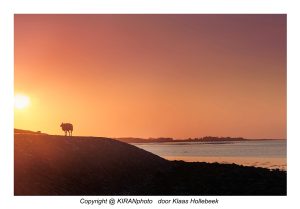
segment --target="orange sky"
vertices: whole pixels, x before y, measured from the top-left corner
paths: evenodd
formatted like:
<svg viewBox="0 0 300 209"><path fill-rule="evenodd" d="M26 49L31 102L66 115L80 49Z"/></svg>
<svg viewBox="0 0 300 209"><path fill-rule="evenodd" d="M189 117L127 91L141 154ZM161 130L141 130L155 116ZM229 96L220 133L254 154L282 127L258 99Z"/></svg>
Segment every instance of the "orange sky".
<svg viewBox="0 0 300 209"><path fill-rule="evenodd" d="M15 128L46 132L52 134L63 134L59 126L61 122L70 122L74 124L74 135L118 137L128 136L139 137L172 137L176 138L199 137L208 135L217 136L239 136L247 138L286 138L286 15L214 15L15 15L15 93L22 93L30 96L31 102L29 107L15 111Z"/></svg>

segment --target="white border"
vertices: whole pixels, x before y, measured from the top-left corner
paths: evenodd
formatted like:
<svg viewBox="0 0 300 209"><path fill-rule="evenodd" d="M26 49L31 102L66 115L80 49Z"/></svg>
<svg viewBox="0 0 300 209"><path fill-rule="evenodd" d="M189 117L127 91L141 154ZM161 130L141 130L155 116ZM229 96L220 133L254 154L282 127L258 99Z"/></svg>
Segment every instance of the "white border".
<svg viewBox="0 0 300 209"><path fill-rule="evenodd" d="M18 13L56 13L69 14L77 13L81 14L90 13L196 13L212 13L216 14L221 13L237 13L241 14L246 13L254 14L261 13L288 13L288 197L218 197L221 201L219 205L215 206L206 206L213 208L219 207L222 208L250 208L257 207L261 208L268 207L282 208L297 205L297 196L300 176L297 161L299 157L298 147L300 138L298 121L300 117L299 110L300 105L299 96L300 84L299 75L299 40L300 36L299 29L299 8L295 2L291 0L286 1L282 0L126 0L11 0L1 0L0 9L0 166L0 208L41 208L48 209L59 208L61 209L66 208L73 209L86 207L79 203L80 197L17 197L13 196L13 14ZM186 207L186 205L179 206L167 205L166 208ZM205 207L204 205L190 205L187 207ZM153 204L142 208L153 208ZM122 205L122 207L134 207L131 205ZM159 199L159 197L151 197L154 199Z"/></svg>

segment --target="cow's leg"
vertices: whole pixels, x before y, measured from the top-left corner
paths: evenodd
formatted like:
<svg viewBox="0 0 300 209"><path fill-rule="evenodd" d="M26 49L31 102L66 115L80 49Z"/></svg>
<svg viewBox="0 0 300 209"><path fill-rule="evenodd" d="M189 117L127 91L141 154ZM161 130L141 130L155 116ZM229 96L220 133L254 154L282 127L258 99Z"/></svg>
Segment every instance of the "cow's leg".
<svg viewBox="0 0 300 209"><path fill-rule="evenodd" d="M67 136L67 131L65 131L65 136Z"/></svg>

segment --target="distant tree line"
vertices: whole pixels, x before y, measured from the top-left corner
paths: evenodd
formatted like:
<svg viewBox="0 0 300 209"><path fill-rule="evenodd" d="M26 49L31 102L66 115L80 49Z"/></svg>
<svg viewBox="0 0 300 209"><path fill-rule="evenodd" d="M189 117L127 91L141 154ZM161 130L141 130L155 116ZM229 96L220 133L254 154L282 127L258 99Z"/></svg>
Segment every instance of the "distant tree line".
<svg viewBox="0 0 300 209"><path fill-rule="evenodd" d="M125 137L127 138L117 138L117 140L129 143L146 143L165 142L191 142L210 141L238 141L247 140L241 137L218 137L210 136L206 136L204 137L195 138L179 139L175 139L166 137L152 138L145 139L141 138Z"/></svg>
<svg viewBox="0 0 300 209"><path fill-rule="evenodd" d="M236 141L247 140L241 137L222 137L208 136L204 136L206 137L192 138L184 139L181 141Z"/></svg>

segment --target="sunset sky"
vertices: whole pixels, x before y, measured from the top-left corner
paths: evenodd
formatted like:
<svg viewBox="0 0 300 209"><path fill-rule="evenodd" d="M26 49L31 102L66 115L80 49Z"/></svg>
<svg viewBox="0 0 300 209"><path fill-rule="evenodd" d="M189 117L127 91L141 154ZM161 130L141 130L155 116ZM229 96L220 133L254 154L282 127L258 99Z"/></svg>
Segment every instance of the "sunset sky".
<svg viewBox="0 0 300 209"><path fill-rule="evenodd" d="M252 138L286 138L286 15L211 15L15 15L15 94L22 94L28 96L30 101L28 106L20 109L15 109L15 128L45 132L51 134L64 134L60 127L61 122L73 122L75 135L118 137L167 137L182 138L208 136L226 136Z"/></svg>

